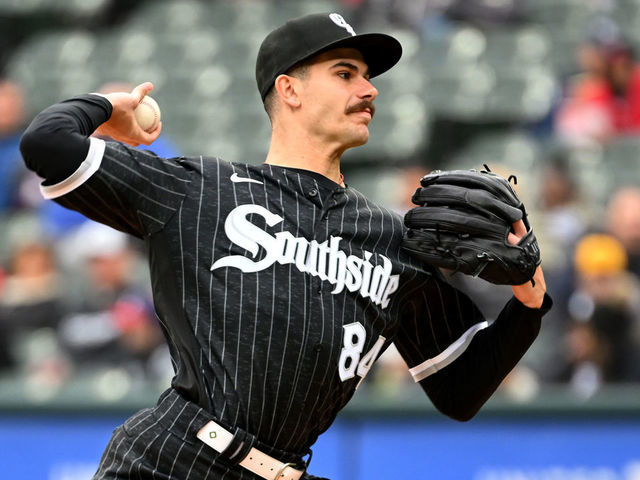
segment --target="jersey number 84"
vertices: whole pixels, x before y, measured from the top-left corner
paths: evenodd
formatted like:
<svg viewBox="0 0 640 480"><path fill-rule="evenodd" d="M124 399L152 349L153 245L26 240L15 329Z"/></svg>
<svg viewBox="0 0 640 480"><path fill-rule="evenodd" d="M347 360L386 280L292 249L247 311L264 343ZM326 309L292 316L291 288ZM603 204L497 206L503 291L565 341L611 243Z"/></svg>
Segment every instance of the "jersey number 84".
<svg viewBox="0 0 640 480"><path fill-rule="evenodd" d="M366 336L366 331L364 326L359 322L355 322L343 326L343 339L344 345L341 351L339 362L339 375L341 380L345 381L354 377L356 374L361 377L359 384L364 379L377 357L385 341L385 337L380 336L372 348L365 354L361 356L365 344Z"/></svg>

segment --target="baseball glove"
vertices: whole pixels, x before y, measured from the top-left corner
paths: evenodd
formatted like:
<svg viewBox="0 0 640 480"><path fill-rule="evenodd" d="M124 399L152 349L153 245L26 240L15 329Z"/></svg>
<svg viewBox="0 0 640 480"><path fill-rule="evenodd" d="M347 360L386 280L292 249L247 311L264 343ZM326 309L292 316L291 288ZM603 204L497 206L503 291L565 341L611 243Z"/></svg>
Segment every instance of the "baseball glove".
<svg viewBox="0 0 640 480"><path fill-rule="evenodd" d="M510 184L511 180L518 181L512 174L508 180L494 173L484 164L485 170L470 170L435 171L421 178L421 187L416 190L411 200L418 206L407 212L404 218L406 229L402 246L414 256L428 264L474 276L478 276L494 284L520 285L533 280L534 272L541 261L538 243L528 222L525 208ZM512 224L523 219L527 232L515 246L507 241L512 228Z"/></svg>

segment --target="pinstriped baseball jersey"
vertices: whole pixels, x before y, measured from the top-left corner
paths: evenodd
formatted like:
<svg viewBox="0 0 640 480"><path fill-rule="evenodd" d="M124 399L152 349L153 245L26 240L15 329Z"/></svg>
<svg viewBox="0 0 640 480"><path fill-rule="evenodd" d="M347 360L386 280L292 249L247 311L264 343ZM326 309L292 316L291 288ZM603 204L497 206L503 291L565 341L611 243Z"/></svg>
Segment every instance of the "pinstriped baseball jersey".
<svg viewBox="0 0 640 480"><path fill-rule="evenodd" d="M470 300L404 254L400 247L403 228L401 217L369 200L353 188L339 186L319 174L264 164L255 166L202 157L166 159L124 145L92 138L87 159L73 175L59 184L42 186L45 196L125 232L144 238L148 244L155 307L169 345L176 373L172 386L229 426L241 427L269 445L291 452L304 452L329 425L351 396L379 354L393 341L411 368L417 382L456 359L486 322Z"/></svg>

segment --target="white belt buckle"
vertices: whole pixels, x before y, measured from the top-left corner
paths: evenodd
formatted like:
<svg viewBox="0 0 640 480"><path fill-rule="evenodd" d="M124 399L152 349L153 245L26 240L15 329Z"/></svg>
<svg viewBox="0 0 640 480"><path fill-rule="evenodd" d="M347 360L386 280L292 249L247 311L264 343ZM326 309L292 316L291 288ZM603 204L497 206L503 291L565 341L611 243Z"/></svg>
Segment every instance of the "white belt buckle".
<svg viewBox="0 0 640 480"><path fill-rule="evenodd" d="M305 472L294 468L295 464L281 462L254 448L252 448L248 455L239 463L239 465L267 480L299 480ZM214 422L210 421L198 431L197 436L200 440L212 448L219 453L222 453L230 444L234 436L231 432ZM278 472L272 477L274 471ZM289 470L285 475L288 468Z"/></svg>
<svg viewBox="0 0 640 480"><path fill-rule="evenodd" d="M294 468L295 464L291 463L285 463L279 471L278 471L273 479L274 480L278 480L279 477L284 477L284 471L289 467L290 467L295 470Z"/></svg>
<svg viewBox="0 0 640 480"><path fill-rule="evenodd" d="M233 439L233 434L214 422L210 421L198 431L197 436L200 440L215 450L220 453L226 449Z"/></svg>

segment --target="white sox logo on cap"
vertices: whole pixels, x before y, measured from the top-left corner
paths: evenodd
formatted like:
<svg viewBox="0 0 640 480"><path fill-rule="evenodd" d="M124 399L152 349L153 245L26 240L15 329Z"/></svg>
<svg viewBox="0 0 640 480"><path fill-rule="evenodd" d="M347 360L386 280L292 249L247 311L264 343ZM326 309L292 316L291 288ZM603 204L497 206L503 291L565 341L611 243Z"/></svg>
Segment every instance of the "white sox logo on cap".
<svg viewBox="0 0 640 480"><path fill-rule="evenodd" d="M354 30L349 23L347 23L345 19L339 14L335 13L330 13L329 17L335 24L342 28L346 29L348 33L349 33L353 36L357 36Z"/></svg>
<svg viewBox="0 0 640 480"><path fill-rule="evenodd" d="M389 35L378 33L369 33L358 35L341 14L335 13L318 13L304 16L287 22L267 35L260 47L256 63L256 80L259 92L263 101L271 90L278 76L285 73L298 63L325 51L340 48L352 48L359 51L368 67L370 79L385 72L398 62L402 53L402 48L399 42Z"/></svg>

